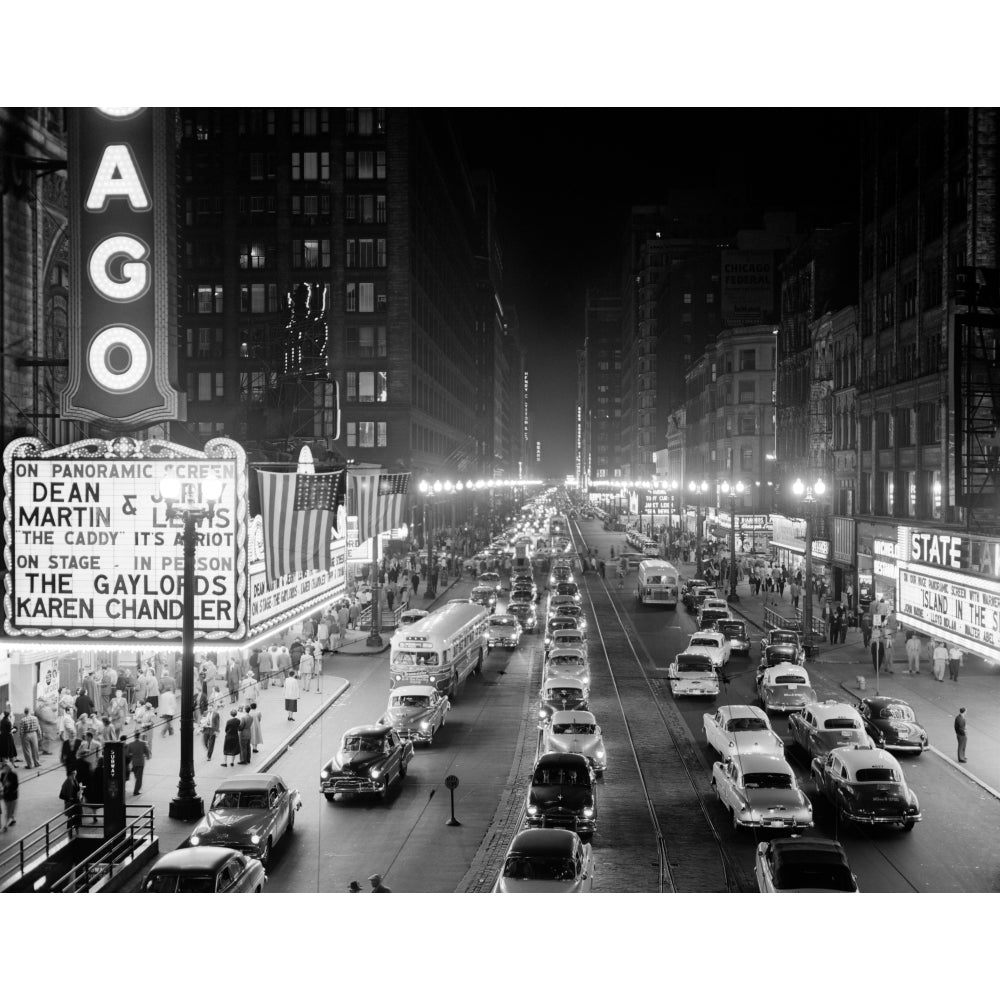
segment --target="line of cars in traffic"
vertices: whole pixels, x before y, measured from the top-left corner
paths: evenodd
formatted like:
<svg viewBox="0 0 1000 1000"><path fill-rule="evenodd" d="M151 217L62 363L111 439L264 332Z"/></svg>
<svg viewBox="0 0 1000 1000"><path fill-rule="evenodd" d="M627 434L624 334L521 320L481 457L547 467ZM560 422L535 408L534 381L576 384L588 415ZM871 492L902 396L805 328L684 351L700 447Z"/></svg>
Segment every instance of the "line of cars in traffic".
<svg viewBox="0 0 1000 1000"><path fill-rule="evenodd" d="M771 629L762 637L755 683L758 705L725 705L703 715L702 727L707 745L719 755L712 767L711 785L736 828L800 834L793 841L780 839L760 844L755 861L760 891L858 891L840 843L802 835L814 826L814 807L786 757L786 749L806 759L815 793L832 809L840 823L855 823L864 827L893 826L909 832L921 818L919 802L892 753L921 753L929 743L910 706L896 698L863 698L857 707L836 699L819 701L805 666L805 654L799 633L791 629ZM717 698L732 654L751 655L745 623L732 618L715 592L702 580L687 581L682 597L685 607L698 616L698 628L667 670L672 695ZM787 714L790 746L771 727L770 714Z"/></svg>

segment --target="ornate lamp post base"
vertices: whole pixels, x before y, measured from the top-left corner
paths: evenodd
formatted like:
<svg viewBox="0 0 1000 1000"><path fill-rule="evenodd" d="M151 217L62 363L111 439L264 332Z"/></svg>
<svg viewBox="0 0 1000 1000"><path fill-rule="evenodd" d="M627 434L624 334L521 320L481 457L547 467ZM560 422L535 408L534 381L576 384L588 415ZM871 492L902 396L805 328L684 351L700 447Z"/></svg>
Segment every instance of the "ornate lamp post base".
<svg viewBox="0 0 1000 1000"><path fill-rule="evenodd" d="M201 797L195 795L190 797L175 797L170 803L168 812L169 818L185 821L195 821L204 817L204 804Z"/></svg>
<svg viewBox="0 0 1000 1000"><path fill-rule="evenodd" d="M375 647L380 647L384 644L380 633L370 633L366 639L366 646Z"/></svg>

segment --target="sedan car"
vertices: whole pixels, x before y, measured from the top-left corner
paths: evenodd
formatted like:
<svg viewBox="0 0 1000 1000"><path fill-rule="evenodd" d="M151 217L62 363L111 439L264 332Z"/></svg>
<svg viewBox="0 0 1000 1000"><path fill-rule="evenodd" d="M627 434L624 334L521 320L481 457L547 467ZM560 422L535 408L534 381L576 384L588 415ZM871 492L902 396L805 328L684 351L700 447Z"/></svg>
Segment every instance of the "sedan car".
<svg viewBox="0 0 1000 1000"><path fill-rule="evenodd" d="M804 651L801 647L788 643L776 643L768 645L764 650L757 671L757 679L761 677L766 669L783 664L803 665L805 661Z"/></svg>
<svg viewBox="0 0 1000 1000"><path fill-rule="evenodd" d="M813 827L813 810L809 799L798 786L792 767L783 757L756 753L713 763L712 784L720 801L731 815L735 828L794 829Z"/></svg>
<svg viewBox="0 0 1000 1000"><path fill-rule="evenodd" d="M390 725L377 724L351 728L343 735L340 748L336 754L323 768L321 774L321 791L329 802L335 801L336 795L377 795L384 799L393 780L402 780L407 772L407 767L414 754L412 741L401 738Z"/></svg>
<svg viewBox="0 0 1000 1000"><path fill-rule="evenodd" d="M675 698L683 696L698 696L717 697L719 693L719 679L716 661L709 652L689 651L678 654L668 667L668 680L672 694Z"/></svg>
<svg viewBox="0 0 1000 1000"><path fill-rule="evenodd" d="M546 624L545 633L543 641L544 646L547 647L551 644L552 637L556 631L570 629L582 631L579 627L579 620L574 616L570 615L558 614L550 617Z"/></svg>
<svg viewBox="0 0 1000 1000"><path fill-rule="evenodd" d="M557 585L561 582L571 582L573 579L572 567L569 563L557 561L551 568L549 579L549 585L553 587Z"/></svg>
<svg viewBox="0 0 1000 1000"><path fill-rule="evenodd" d="M835 750L812 761L811 773L818 789L834 807L841 821L851 821L864 825L898 825L908 832L922 818L917 797L907 786L899 764L885 749L847 748Z"/></svg>
<svg viewBox="0 0 1000 1000"><path fill-rule="evenodd" d="M496 647L514 649L518 647L520 643L522 629L517 617L511 614L491 615L487 622L487 638L488 650Z"/></svg>
<svg viewBox="0 0 1000 1000"><path fill-rule="evenodd" d="M694 612L696 609L695 602L696 594L701 593L707 596L716 596L716 592L706 580L701 578L695 578L685 581L681 594L681 599L687 612Z"/></svg>
<svg viewBox="0 0 1000 1000"><path fill-rule="evenodd" d="M533 586L528 586L514 585L511 590L509 595L508 602L519 603L533 603L537 595L537 589Z"/></svg>
<svg viewBox="0 0 1000 1000"><path fill-rule="evenodd" d="M878 747L897 753L913 753L918 755L929 746L928 734L917 721L913 710L906 702L896 698L882 696L863 699L858 709L865 725L866 731Z"/></svg>
<svg viewBox="0 0 1000 1000"><path fill-rule="evenodd" d="M719 707L714 714L707 713L703 714L703 731L708 745L716 750L724 760L737 755L766 754L784 756L784 744L782 738L772 730L766 712L754 706L740 705Z"/></svg>
<svg viewBox="0 0 1000 1000"><path fill-rule="evenodd" d="M260 860L266 868L274 847L285 834L293 832L296 812L302 805L299 793L288 787L279 775L262 773L223 780L217 787L206 815L196 825L189 839L192 847L216 846L235 849Z"/></svg>
<svg viewBox="0 0 1000 1000"><path fill-rule="evenodd" d="M781 663L777 666L769 667L760 674L757 681L758 696L765 711L772 712L787 712L800 710L816 700L816 694L810 683L810 678L805 668L792 663Z"/></svg>
<svg viewBox="0 0 1000 1000"><path fill-rule="evenodd" d="M476 582L476 586L486 586L491 587L498 594L502 587L501 577L496 571L489 571L479 575Z"/></svg>
<svg viewBox="0 0 1000 1000"><path fill-rule="evenodd" d="M553 589L555 594L559 596L567 596L580 599L580 590L578 585L574 582L570 580L562 581L556 583Z"/></svg>
<svg viewBox="0 0 1000 1000"><path fill-rule="evenodd" d="M546 721L557 711L589 710L589 688L581 681L571 678L554 676L544 683L540 691L539 727L544 728Z"/></svg>
<svg viewBox="0 0 1000 1000"><path fill-rule="evenodd" d="M497 591L493 588L489 586L477 586L472 589L470 596L471 601L484 607L491 611L495 609L497 601Z"/></svg>
<svg viewBox="0 0 1000 1000"><path fill-rule="evenodd" d="M758 889L762 893L797 892L859 892L857 881L850 867L845 853L839 842L822 838L803 837L775 839L758 844L755 864Z"/></svg>
<svg viewBox="0 0 1000 1000"><path fill-rule="evenodd" d="M543 730L543 738L542 747L545 752L569 752L581 754L587 758L595 772L602 775L607 765L607 757L601 730L593 714L587 711L561 711L553 713Z"/></svg>
<svg viewBox="0 0 1000 1000"><path fill-rule="evenodd" d="M717 668L721 670L727 665L730 655L730 648L728 640L723 634L717 631L696 631L690 637L687 652L695 652L704 654L711 657Z"/></svg>
<svg viewBox="0 0 1000 1000"><path fill-rule="evenodd" d="M538 626L537 614L533 604L518 602L509 602L507 608L507 614L516 618L520 625L523 632L534 633Z"/></svg>
<svg viewBox="0 0 1000 1000"><path fill-rule="evenodd" d="M824 756L832 750L842 747L867 747L872 745L859 713L850 705L832 700L823 702L812 702L801 711L790 715L788 727L793 741L808 757Z"/></svg>
<svg viewBox="0 0 1000 1000"><path fill-rule="evenodd" d="M580 652L586 660L587 654L585 636L581 630L574 628L563 628L552 631L550 641L546 646L546 656L559 651L563 651L572 649Z"/></svg>
<svg viewBox="0 0 1000 1000"><path fill-rule="evenodd" d="M729 642L731 655L741 655L749 657L750 653L750 641L745 621L729 617L717 620L713 623L712 628L722 633Z"/></svg>
<svg viewBox="0 0 1000 1000"><path fill-rule="evenodd" d="M561 595L553 594L549 597L547 611L550 616L556 613L560 613L571 608L580 608L580 603L579 599L566 595Z"/></svg>
<svg viewBox="0 0 1000 1000"><path fill-rule="evenodd" d="M390 690L386 712L378 724L391 726L401 738L416 742L423 742L431 745L438 730L444 726L451 702L432 685L403 685Z"/></svg>
<svg viewBox="0 0 1000 1000"><path fill-rule="evenodd" d="M582 835L592 834L596 828L597 810L595 775L586 758L577 753L542 753L536 761L527 795L525 823L530 827L558 827L571 829Z"/></svg>
<svg viewBox="0 0 1000 1000"><path fill-rule="evenodd" d="M706 630L714 627L715 622L730 618L731 614L728 603L724 600L714 597L704 599L698 609L698 630Z"/></svg>
<svg viewBox="0 0 1000 1000"><path fill-rule="evenodd" d="M267 879L261 860L247 857L237 850L228 847L185 847L161 856L147 873L142 884L142 892L153 893L257 893L262 892Z"/></svg>
<svg viewBox="0 0 1000 1000"><path fill-rule="evenodd" d="M543 681L555 677L578 680L589 691L591 680L590 669L586 658L578 648L570 648L565 650L559 650L551 654L546 660L543 667Z"/></svg>
<svg viewBox="0 0 1000 1000"><path fill-rule="evenodd" d="M561 829L533 829L521 831L514 839L507 853L501 873L493 889L494 893L582 893L591 891L595 867L592 848L573 831Z"/></svg>
<svg viewBox="0 0 1000 1000"><path fill-rule="evenodd" d="M768 646L776 644L790 644L796 647L797 649L802 650L801 635L796 631L788 629L769 629L761 639L761 650L762 658L765 653ZM804 661L804 650L803 652L803 663Z"/></svg>

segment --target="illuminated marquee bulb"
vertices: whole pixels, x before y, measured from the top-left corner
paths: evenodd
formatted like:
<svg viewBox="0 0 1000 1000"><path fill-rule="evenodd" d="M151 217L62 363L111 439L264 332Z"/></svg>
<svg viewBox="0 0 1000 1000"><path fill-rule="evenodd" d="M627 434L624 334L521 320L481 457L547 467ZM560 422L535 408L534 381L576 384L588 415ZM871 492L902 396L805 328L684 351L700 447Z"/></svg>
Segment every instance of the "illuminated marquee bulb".
<svg viewBox="0 0 1000 1000"><path fill-rule="evenodd" d="M142 109L141 107L98 107L97 110L106 117L115 118L125 118L130 117Z"/></svg>
<svg viewBox="0 0 1000 1000"><path fill-rule="evenodd" d="M118 197L128 198L132 210L143 211L150 209L150 200L129 146L124 144L109 144L105 149L100 163L95 173L93 182L85 204L87 211L100 212L104 210L108 199Z"/></svg>
<svg viewBox="0 0 1000 1000"><path fill-rule="evenodd" d="M104 239L92 252L88 266L88 274L93 287L102 295L112 301L123 302L133 301L141 297L150 288L150 267L145 261L149 254L149 248L141 241L125 234ZM110 269L111 262L121 257L126 257L130 260L121 265L122 280L115 280Z"/></svg>

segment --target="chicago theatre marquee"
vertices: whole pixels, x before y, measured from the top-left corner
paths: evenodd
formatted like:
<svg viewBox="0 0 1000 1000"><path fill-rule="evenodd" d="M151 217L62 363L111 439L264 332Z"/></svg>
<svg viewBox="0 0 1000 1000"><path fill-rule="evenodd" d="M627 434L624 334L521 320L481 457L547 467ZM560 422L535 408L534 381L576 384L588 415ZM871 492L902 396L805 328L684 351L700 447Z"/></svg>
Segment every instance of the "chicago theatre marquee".
<svg viewBox="0 0 1000 1000"><path fill-rule="evenodd" d="M0 683L18 712L35 701L46 672L61 686L77 686L82 671L101 662L133 667L153 652L181 650L183 593L183 529L168 519L160 485L168 476L182 481L186 499L200 499L200 484L210 476L221 483L221 498L197 530L195 576L195 651L242 654L335 599L345 588L346 533L343 515L331 539L331 568L269 580L265 575L261 518L251 514L250 472L243 448L236 441L217 437L198 451L163 439L170 421L186 420L184 394L177 389L172 153L168 113L154 108L82 108L69 112L71 279L67 381L60 400L60 416L103 429L105 435L50 449L33 437L7 442L3 452L3 613L0 640Z"/></svg>

